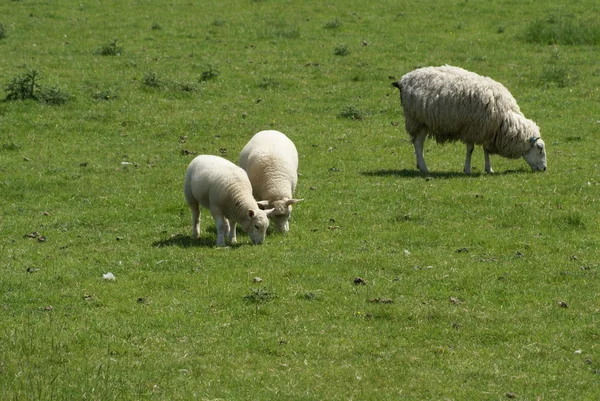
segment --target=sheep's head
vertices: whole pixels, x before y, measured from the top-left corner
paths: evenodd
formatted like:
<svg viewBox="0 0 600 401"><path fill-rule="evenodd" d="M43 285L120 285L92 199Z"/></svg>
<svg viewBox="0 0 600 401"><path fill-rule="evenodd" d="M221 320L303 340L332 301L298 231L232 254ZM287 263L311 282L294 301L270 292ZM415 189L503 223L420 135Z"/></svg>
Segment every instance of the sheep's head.
<svg viewBox="0 0 600 401"><path fill-rule="evenodd" d="M258 209L257 210L249 209L247 213L247 219L241 224L243 229L250 237L253 244L262 244L265 239L266 233L269 223L268 216L273 210L265 210L265 211Z"/></svg>
<svg viewBox="0 0 600 401"><path fill-rule="evenodd" d="M547 166L545 144L541 137L533 137L528 141L531 143L531 147L523 156L534 172L535 171L545 171Z"/></svg>
<svg viewBox="0 0 600 401"><path fill-rule="evenodd" d="M275 228L278 232L287 233L289 230L289 219L292 209L292 205L302 201L304 199L290 199L284 198L284 199L271 202L266 200L257 202L261 209L272 208L269 214L269 218L274 222Z"/></svg>

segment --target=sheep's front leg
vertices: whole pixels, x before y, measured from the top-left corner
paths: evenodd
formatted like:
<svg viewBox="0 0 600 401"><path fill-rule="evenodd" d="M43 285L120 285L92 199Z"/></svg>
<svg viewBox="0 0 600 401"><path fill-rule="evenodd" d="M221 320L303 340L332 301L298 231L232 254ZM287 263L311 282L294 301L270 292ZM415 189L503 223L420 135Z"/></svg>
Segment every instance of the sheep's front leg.
<svg viewBox="0 0 600 401"><path fill-rule="evenodd" d="M424 173L429 173L424 159L424 144L427 134L426 130L422 129L416 134L418 135L413 136L413 143L415 152L417 167L420 171Z"/></svg>
<svg viewBox="0 0 600 401"><path fill-rule="evenodd" d="M227 219L223 215L219 214L213 213L213 217L215 221L217 230L217 247L225 247L225 241L226 231L228 230L229 226Z"/></svg>
<svg viewBox="0 0 600 401"><path fill-rule="evenodd" d="M472 143L467 143L466 159L465 161L464 170L465 174L471 175L471 158L474 148L474 144Z"/></svg>
<svg viewBox="0 0 600 401"><path fill-rule="evenodd" d="M484 149L485 167L485 171L488 173L492 173L494 172L491 167L490 158L490 154Z"/></svg>
<svg viewBox="0 0 600 401"><path fill-rule="evenodd" d="M230 243L234 244L237 243L236 232L236 222L232 220L229 220L229 239Z"/></svg>

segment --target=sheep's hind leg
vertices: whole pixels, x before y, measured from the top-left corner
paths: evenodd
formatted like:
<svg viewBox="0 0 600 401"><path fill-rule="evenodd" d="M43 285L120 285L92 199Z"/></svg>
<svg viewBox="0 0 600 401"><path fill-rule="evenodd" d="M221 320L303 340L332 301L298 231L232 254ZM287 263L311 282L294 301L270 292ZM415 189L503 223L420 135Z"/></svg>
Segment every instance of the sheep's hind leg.
<svg viewBox="0 0 600 401"><path fill-rule="evenodd" d="M196 202L191 202L193 203L189 205L191 210L192 216L192 238L198 238L200 234L200 211L199 204Z"/></svg>
<svg viewBox="0 0 600 401"><path fill-rule="evenodd" d="M494 171L492 169L490 161L490 154L484 149L485 167L485 171L488 173L493 173Z"/></svg>
<svg viewBox="0 0 600 401"><path fill-rule="evenodd" d="M465 163L464 168L464 173L470 175L471 173L471 158L474 148L474 144L472 143L467 143L467 147Z"/></svg>
<svg viewBox="0 0 600 401"><path fill-rule="evenodd" d="M413 143L415 152L417 167L420 171L424 173L429 173L425 162L423 153L424 151L424 143L427 135L427 131L425 129L421 129L417 134L413 136Z"/></svg>

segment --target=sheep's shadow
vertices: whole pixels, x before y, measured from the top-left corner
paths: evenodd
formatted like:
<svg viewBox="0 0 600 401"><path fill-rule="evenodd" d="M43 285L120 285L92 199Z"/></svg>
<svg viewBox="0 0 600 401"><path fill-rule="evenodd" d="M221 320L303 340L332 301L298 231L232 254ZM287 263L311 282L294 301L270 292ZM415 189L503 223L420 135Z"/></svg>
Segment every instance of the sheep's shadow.
<svg viewBox="0 0 600 401"><path fill-rule="evenodd" d="M501 176L513 174L524 173L526 170L508 170L500 172L495 172L491 174L483 172L473 172L469 175L462 172L435 172L423 173L418 170L400 169L402 170L392 169L380 169L378 170L373 170L360 172L361 175L373 177L383 177L392 176L410 178L439 178L443 179L466 178L471 178L485 176Z"/></svg>
<svg viewBox="0 0 600 401"><path fill-rule="evenodd" d="M216 247L216 237L212 236L202 235L198 238L193 238L189 235L180 234L176 234L167 239L159 240L152 243L152 246L157 248L168 247L192 248L197 247L202 247L211 248ZM226 242L227 247L232 248L237 248L244 245L239 243L231 244L227 241ZM216 235L216 229L214 231ZM209 229L208 231L213 231Z"/></svg>

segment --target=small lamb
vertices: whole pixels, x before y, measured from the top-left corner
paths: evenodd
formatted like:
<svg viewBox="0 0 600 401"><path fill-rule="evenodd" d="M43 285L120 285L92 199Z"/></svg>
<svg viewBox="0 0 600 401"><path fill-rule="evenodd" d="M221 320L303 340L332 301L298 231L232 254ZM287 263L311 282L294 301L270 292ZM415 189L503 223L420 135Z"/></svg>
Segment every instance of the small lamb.
<svg viewBox="0 0 600 401"><path fill-rule="evenodd" d="M256 133L241 151L239 158L239 164L247 173L253 188L253 194L261 208L272 208L273 212L268 215L274 222L276 230L285 233L289 231L289 219L293 205L304 199L293 199L293 194L296 188L298 177L298 154L294 143L283 133L273 130L267 130Z"/></svg>
<svg viewBox="0 0 600 401"><path fill-rule="evenodd" d="M418 169L422 172L428 172L423 155L423 145L427 136L435 138L438 143L461 141L467 145L467 149L464 170L466 174L471 174L471 156L475 144L483 145L485 160L485 172L492 173L489 154L497 154L510 158L523 157L534 171L546 171L546 154L544 142L541 138L538 126L523 115L511 93L501 84L491 79L460 68L446 65L439 67L429 67L417 69L404 75L399 82L392 83L400 90L401 103L404 111L406 130L413 140Z"/></svg>
<svg viewBox="0 0 600 401"><path fill-rule="evenodd" d="M222 157L210 155L200 155L193 159L187 170L184 185L184 192L185 198L192 212L193 238L198 238L200 231L200 205L210 210L217 226L217 247L225 246L225 236L228 236L230 243L236 243L236 224L239 223L244 231L249 234L253 244L263 244L269 223L268 217L274 210L261 210L252 196L252 188L249 180L244 170Z"/></svg>

